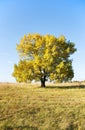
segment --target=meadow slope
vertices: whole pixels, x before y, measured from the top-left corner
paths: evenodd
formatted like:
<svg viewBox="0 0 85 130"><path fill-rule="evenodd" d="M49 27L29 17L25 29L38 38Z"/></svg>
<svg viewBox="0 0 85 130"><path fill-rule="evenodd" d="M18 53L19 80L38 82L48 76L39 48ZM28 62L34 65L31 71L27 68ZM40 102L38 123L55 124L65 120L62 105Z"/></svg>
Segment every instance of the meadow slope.
<svg viewBox="0 0 85 130"><path fill-rule="evenodd" d="M16 84L4 83L0 83L0 130L85 130L85 85L83 84L78 83L72 84L73 83L67 84L59 84L49 85L45 88L40 88L39 85L25 84Z"/></svg>

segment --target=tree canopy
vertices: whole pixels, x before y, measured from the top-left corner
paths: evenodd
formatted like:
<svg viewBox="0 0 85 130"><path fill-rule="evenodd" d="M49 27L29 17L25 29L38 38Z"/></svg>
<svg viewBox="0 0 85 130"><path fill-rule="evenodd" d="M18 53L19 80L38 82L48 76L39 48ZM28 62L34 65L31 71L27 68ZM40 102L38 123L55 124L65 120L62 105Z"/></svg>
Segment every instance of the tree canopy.
<svg viewBox="0 0 85 130"><path fill-rule="evenodd" d="M63 82L70 81L74 76L74 74L72 66L72 60L70 59L70 55L74 53L76 50L75 45L73 42L67 41L65 37L63 36L58 37L58 38L52 35L47 35L33 34L29 34L27 35L23 35L25 36L21 39L20 44L17 44L17 48L16 48L19 53L20 57L20 60L17 66L15 63L14 68L14 70L13 75L19 83L20 82L27 82L34 79L36 80L40 80L41 82L41 86L44 87L45 87L45 81L49 79L51 80L55 80L58 82Z"/></svg>

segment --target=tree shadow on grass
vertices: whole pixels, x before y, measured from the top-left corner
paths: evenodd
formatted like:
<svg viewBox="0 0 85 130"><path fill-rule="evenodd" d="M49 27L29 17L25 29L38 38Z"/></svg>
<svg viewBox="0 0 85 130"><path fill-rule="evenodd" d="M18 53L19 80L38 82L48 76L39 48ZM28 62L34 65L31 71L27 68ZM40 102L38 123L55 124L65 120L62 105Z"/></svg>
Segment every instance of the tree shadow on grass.
<svg viewBox="0 0 85 130"><path fill-rule="evenodd" d="M27 125L23 126L15 126L17 127L7 126L3 129L6 130L25 130L23 129L28 130L38 130L38 128L36 127L34 127Z"/></svg>
<svg viewBox="0 0 85 130"><path fill-rule="evenodd" d="M46 86L46 88L53 89L58 89L56 88L61 89L79 89L77 88L82 89L83 88L84 90L85 86L85 85L81 85L83 84L79 85L74 85L62 86L63 85L59 86L61 85L57 86L59 85L51 86Z"/></svg>

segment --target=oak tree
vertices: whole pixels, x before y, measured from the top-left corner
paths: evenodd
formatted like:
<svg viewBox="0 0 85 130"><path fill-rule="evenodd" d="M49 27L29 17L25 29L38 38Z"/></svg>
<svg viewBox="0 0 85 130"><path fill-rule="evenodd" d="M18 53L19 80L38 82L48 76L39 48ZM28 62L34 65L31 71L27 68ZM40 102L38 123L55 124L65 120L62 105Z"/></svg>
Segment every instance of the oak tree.
<svg viewBox="0 0 85 130"><path fill-rule="evenodd" d="M17 66L15 63L14 68L14 70L13 75L19 83L20 82L27 82L34 79L36 80L40 80L41 82L41 86L44 87L45 87L45 81L49 79L51 80L55 80L58 82L63 82L70 81L74 76L74 74L72 66L72 60L70 59L70 55L74 53L76 50L75 45L73 42L67 41L65 37L63 36L58 37L58 38L52 35L47 35L33 34L29 34L27 35L23 35L25 36L21 39L20 44L17 44L17 48L16 48L19 53L20 57L20 60Z"/></svg>

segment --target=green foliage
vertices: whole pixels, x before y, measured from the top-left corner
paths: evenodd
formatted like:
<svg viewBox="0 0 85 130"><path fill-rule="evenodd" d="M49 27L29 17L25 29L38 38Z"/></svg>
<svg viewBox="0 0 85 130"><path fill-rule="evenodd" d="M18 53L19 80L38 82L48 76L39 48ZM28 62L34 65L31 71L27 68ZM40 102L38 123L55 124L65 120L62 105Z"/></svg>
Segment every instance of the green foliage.
<svg viewBox="0 0 85 130"><path fill-rule="evenodd" d="M51 80L56 80L59 82L68 81L72 79L74 75L74 73L72 67L72 60L69 59L70 55L74 53L76 51L74 43L71 42L66 40L67 39L63 36L58 37L60 38L55 37L52 35L45 35L43 36L39 34L28 34L26 37L26 35L21 39L20 44L17 44L17 49L19 53L22 60L20 60L18 65L15 64L14 66L14 70L13 75L19 83L20 82L28 82L28 81L33 79L38 80L44 81L45 82L48 78Z"/></svg>

